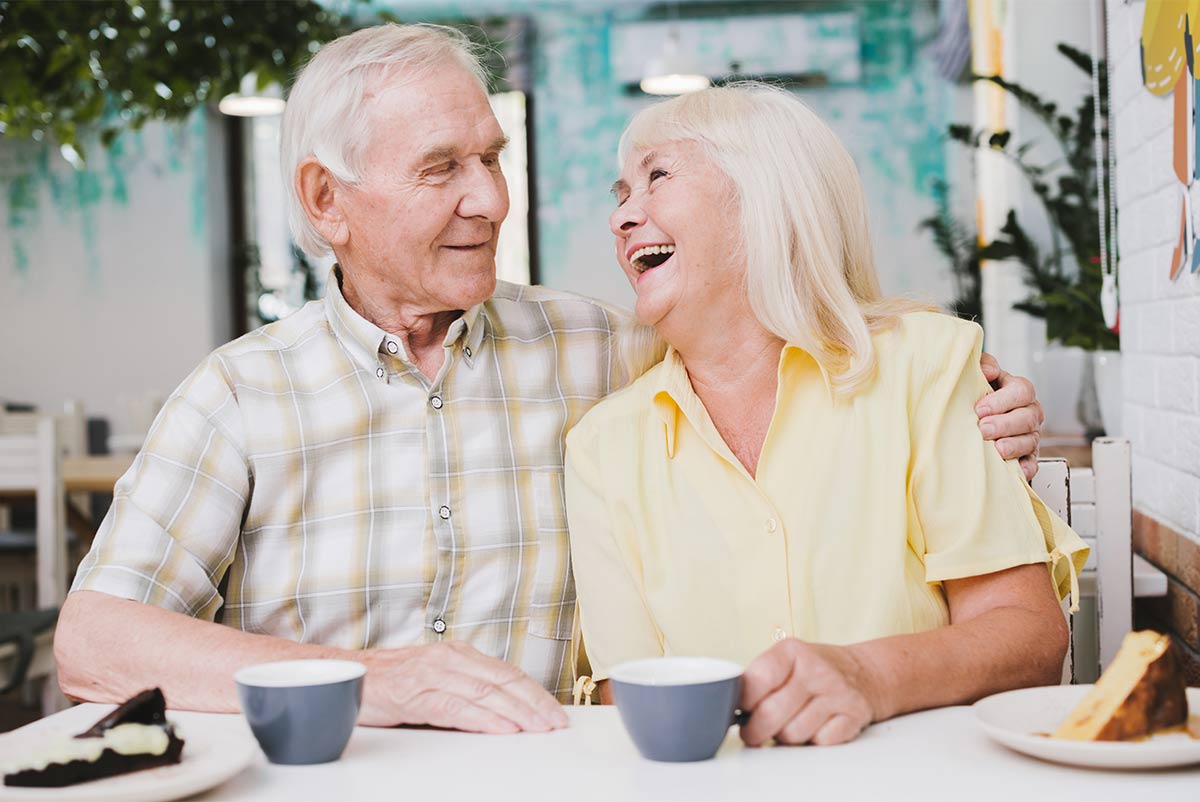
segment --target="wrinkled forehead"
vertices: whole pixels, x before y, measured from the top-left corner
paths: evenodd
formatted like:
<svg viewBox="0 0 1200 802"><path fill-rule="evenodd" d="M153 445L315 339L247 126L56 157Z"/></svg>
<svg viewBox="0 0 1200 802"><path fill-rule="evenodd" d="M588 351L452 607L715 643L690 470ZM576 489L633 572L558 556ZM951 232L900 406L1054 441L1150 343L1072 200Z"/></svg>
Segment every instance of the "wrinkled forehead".
<svg viewBox="0 0 1200 802"><path fill-rule="evenodd" d="M385 73L379 75L370 91L364 98L367 125L361 135L371 146L378 142L408 150L420 149L434 142L444 148L454 147L469 151L482 147L504 135L486 94L476 78L465 69L457 68L415 77L409 75L389 76Z"/></svg>
<svg viewBox="0 0 1200 802"><path fill-rule="evenodd" d="M481 118L492 122L495 118L485 89L469 71L447 59L436 69L402 70L394 65L375 66L365 77L363 103L369 118L398 117L411 121L419 121L422 115L447 115L472 119Z"/></svg>

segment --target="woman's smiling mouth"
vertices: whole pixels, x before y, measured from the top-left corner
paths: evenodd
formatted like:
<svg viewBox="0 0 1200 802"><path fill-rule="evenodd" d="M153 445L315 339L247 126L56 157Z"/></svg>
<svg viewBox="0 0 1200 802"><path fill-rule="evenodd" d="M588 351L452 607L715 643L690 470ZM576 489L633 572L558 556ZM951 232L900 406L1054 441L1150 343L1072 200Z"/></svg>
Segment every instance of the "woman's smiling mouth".
<svg viewBox="0 0 1200 802"><path fill-rule="evenodd" d="M675 246L671 244L640 246L629 257L630 263L638 273L643 273L651 269L658 267L670 259L675 252Z"/></svg>

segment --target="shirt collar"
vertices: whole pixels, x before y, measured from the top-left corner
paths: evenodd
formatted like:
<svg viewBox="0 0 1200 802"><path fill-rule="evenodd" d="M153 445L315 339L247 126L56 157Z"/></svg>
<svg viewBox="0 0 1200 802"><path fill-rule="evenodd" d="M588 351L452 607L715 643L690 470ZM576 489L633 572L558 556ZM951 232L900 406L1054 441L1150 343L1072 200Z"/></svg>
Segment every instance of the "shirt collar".
<svg viewBox="0 0 1200 802"><path fill-rule="evenodd" d="M693 388L682 360L674 348L669 348L658 370L656 382L652 389L652 404L664 425L667 458L674 458L680 413L715 450L725 452L728 448L714 426L708 413ZM787 342L781 352L778 370L777 411L780 400L786 397L792 386L814 370L819 372L831 402L836 400L831 378L826 368L808 352L796 345Z"/></svg>
<svg viewBox="0 0 1200 802"><path fill-rule="evenodd" d="M406 359L401 341L361 316L347 303L341 290L341 268L335 264L332 269L326 287L325 301L326 316L335 335L359 365L374 372L380 364L380 356L384 354ZM484 333L481 317L482 303L467 310L450 325L443 343L444 347L453 348L456 343L462 341L464 359L470 367L477 357Z"/></svg>

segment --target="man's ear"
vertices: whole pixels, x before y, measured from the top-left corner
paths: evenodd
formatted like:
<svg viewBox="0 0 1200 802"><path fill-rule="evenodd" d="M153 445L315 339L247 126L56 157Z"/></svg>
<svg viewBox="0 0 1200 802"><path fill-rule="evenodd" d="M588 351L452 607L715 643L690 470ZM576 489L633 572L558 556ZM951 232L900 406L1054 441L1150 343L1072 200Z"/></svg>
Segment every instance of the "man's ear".
<svg viewBox="0 0 1200 802"><path fill-rule="evenodd" d="M300 202L311 224L331 245L343 245L349 239L349 229L340 202L343 189L330 172L314 157L309 156L298 165L295 175L295 189Z"/></svg>

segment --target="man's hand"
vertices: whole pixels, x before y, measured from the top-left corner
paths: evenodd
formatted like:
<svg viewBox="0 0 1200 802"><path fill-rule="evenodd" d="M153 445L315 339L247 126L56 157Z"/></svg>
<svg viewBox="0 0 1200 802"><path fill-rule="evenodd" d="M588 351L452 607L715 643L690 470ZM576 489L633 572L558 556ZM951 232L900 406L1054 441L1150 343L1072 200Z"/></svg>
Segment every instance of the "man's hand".
<svg viewBox="0 0 1200 802"><path fill-rule="evenodd" d="M877 717L872 699L877 693L871 686L869 672L849 648L804 642L796 639L788 639L780 642L751 662L744 672L741 705L742 710L752 715L741 729L742 740L749 746L759 746L774 738L777 743L832 745L851 741Z"/></svg>
<svg viewBox="0 0 1200 802"><path fill-rule="evenodd" d="M371 726L422 725L484 733L544 732L568 726L568 719L560 704L537 683L513 665L484 655L464 642L447 641L433 645L371 650L356 655L368 668L360 723Z"/></svg>
<svg viewBox="0 0 1200 802"><path fill-rule="evenodd" d="M1037 474L1037 459L1041 425L1044 421L1044 414L1032 383L1028 379L1010 374L1002 370L995 358L985 352L981 359L981 367L987 380L999 389L987 395L976 404L975 410L980 419L980 429L985 439L995 441L995 447L1004 459L1017 458L1027 480L1031 480Z"/></svg>

